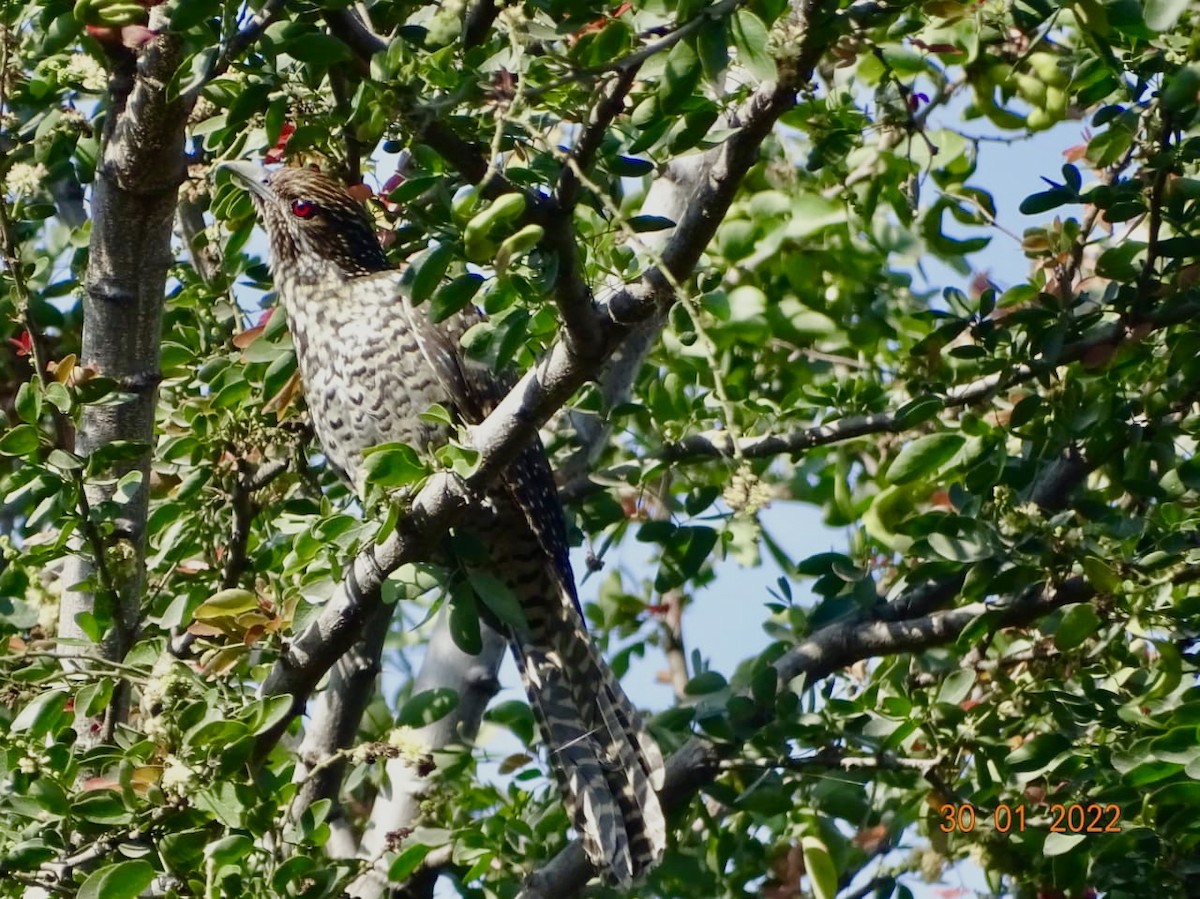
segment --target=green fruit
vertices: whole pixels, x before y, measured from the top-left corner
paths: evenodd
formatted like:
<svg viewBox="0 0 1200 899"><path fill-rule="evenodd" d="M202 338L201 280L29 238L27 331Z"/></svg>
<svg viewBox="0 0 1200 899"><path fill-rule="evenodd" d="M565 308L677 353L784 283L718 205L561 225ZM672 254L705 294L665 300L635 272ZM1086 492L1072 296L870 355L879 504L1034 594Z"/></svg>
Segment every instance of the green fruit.
<svg viewBox="0 0 1200 899"><path fill-rule="evenodd" d="M476 209L480 198L478 190L474 185L466 185L457 190L452 198L451 207L452 215L455 221L461 224L466 222Z"/></svg>
<svg viewBox="0 0 1200 899"><path fill-rule="evenodd" d="M494 259L497 248L496 242L490 238L486 232L472 231L464 233L464 254L469 261L476 263L488 263Z"/></svg>
<svg viewBox="0 0 1200 899"><path fill-rule="evenodd" d="M1050 86L1047 92L1046 109L1048 113L1058 121L1066 118L1069 98L1066 92Z"/></svg>
<svg viewBox="0 0 1200 899"><path fill-rule="evenodd" d="M531 224L526 226L508 238L500 245L495 258L495 266L498 271L504 271L512 261L530 251L541 241L544 235L544 229L539 225Z"/></svg>
<svg viewBox="0 0 1200 899"><path fill-rule="evenodd" d="M1034 76L1018 72L1014 77L1017 95L1032 106L1040 108L1045 107L1047 100L1047 86L1045 82Z"/></svg>
<svg viewBox="0 0 1200 899"><path fill-rule="evenodd" d="M1052 53L1040 51L1030 55L1027 61L1036 76L1048 86L1062 88L1066 87L1070 80L1069 75L1058 65L1059 57Z"/></svg>
<svg viewBox="0 0 1200 899"><path fill-rule="evenodd" d="M133 24L144 24L148 19L146 8L139 3L133 2L104 3L98 4L93 2L88 11L94 20L93 24L109 27L120 27Z"/></svg>
<svg viewBox="0 0 1200 899"><path fill-rule="evenodd" d="M524 194L514 192L501 196L485 209L473 216L464 229L464 243L468 257L475 261L482 261L473 258L471 247L482 247L493 230L518 218L525 212L526 200Z"/></svg>
<svg viewBox="0 0 1200 899"><path fill-rule="evenodd" d="M1001 128L1013 130L1023 129L1025 125L1024 117L997 105L994 95L991 91L984 92L976 89L976 100L980 111L994 124Z"/></svg>
<svg viewBox="0 0 1200 899"><path fill-rule="evenodd" d="M1031 131L1040 131L1045 130L1053 126L1057 121L1046 109L1038 107L1031 110L1026 118L1026 126Z"/></svg>

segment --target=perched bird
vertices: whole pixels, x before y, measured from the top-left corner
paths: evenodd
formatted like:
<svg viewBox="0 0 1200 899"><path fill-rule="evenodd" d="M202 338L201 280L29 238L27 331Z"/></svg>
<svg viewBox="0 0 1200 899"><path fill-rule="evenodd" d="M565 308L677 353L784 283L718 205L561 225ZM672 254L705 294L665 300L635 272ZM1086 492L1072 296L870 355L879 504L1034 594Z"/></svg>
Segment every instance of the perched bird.
<svg viewBox="0 0 1200 899"><path fill-rule="evenodd" d="M368 212L341 185L312 169L288 168L270 172L243 162L224 165L249 192L271 244L271 272L294 339L308 407L326 458L364 495L363 451L370 447L397 440L425 452L449 441L450 428L420 415L438 403L465 425L480 423L506 393L509 380L463 354L459 340L471 320L464 314L436 324L406 298L401 273L385 256ZM534 439L480 499L481 507L458 528L485 548L488 567L520 600L527 627L506 631L564 799L591 862L617 884L627 885L659 861L665 846L666 825L655 790L663 785L663 759L640 717L586 633L569 560L564 518L544 448Z"/></svg>

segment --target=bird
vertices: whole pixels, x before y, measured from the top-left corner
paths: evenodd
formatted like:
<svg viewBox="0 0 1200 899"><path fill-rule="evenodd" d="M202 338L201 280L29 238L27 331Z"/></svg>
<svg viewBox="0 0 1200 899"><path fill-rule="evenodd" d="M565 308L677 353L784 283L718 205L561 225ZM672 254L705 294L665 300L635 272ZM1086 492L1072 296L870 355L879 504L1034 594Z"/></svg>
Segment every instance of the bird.
<svg viewBox="0 0 1200 899"><path fill-rule="evenodd" d="M337 180L312 168L288 167L270 170L241 160L222 165L249 194L270 245L270 271L294 341L306 404L324 455L363 498L367 487L364 451L381 443L400 442L427 453L450 441L455 430L437 416L421 415L436 403L449 411L457 426L478 425L506 394L513 378L465 355L460 338L480 314L469 308L437 324L410 299L402 270L387 258L368 210ZM504 629L565 804L590 863L612 884L626 888L659 863L665 850L667 828L658 792L663 786L665 767L660 749L587 632L568 553L565 519L545 449L535 438L526 444L455 530L483 549L483 563L519 600L525 626L489 622Z"/></svg>

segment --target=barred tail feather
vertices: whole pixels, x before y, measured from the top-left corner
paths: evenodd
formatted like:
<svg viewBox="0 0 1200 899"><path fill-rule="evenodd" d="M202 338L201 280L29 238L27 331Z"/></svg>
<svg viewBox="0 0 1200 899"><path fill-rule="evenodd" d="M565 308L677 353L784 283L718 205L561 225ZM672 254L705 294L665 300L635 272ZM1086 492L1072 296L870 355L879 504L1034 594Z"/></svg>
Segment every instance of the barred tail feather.
<svg viewBox="0 0 1200 899"><path fill-rule="evenodd" d="M514 648L528 693L550 753L550 760L589 859L614 882L624 887L661 860L666 840L666 822L655 790L663 783L663 757L616 679L577 621L561 620L543 623L539 634L528 634Z"/></svg>
<svg viewBox="0 0 1200 899"><path fill-rule="evenodd" d="M514 653L533 709L548 748L551 766L588 858L601 869L607 869L618 883L629 885L634 877L633 861L620 807L614 798L602 761L596 757L592 736L580 719L571 689L565 682L561 660L556 653L525 645L514 647Z"/></svg>

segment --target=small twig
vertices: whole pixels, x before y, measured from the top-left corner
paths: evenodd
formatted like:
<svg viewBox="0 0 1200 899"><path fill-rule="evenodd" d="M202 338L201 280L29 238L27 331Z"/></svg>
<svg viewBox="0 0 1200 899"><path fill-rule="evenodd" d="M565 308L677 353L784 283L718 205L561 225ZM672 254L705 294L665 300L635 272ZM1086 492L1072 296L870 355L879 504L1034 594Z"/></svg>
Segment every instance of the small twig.
<svg viewBox="0 0 1200 899"><path fill-rule="evenodd" d="M135 681L146 682L150 676L147 671L91 653L81 653L71 657L101 668L106 668L116 675ZM1 658L4 662L28 659L44 659L55 662L61 662L61 656L54 652L34 649L29 649ZM64 676L78 675L91 677L87 672L69 672L63 672Z"/></svg>
<svg viewBox="0 0 1200 899"><path fill-rule="evenodd" d="M1137 295L1144 299L1152 280L1159 252L1159 240L1162 223L1162 213L1165 189L1171 172L1168 156L1170 151L1172 133L1170 112L1162 111L1162 132L1160 140L1161 162L1155 174L1151 191L1148 228L1147 255L1137 282Z"/></svg>
<svg viewBox="0 0 1200 899"><path fill-rule="evenodd" d="M940 766L945 760L944 754L940 753L929 759L899 757L891 753L883 753L873 756L848 756L837 750L821 752L807 757L787 757L780 759L761 759L735 758L722 761L719 767L723 770L756 769L801 771L839 769L848 771L865 769L880 770L914 770L924 775Z"/></svg>
<svg viewBox="0 0 1200 899"><path fill-rule="evenodd" d="M890 875L879 875L874 877L862 886L850 892L843 895L840 899L864 899L868 896L874 894L878 888L892 884L896 879Z"/></svg>
<svg viewBox="0 0 1200 899"><path fill-rule="evenodd" d="M634 83L638 70L636 66L622 71L612 82L593 110L588 123L580 135L570 154L575 167L569 165L562 168L556 194L559 204L565 209L573 208L576 203L579 185L574 169L586 170L590 167L596 152L613 121L624 109L625 100Z"/></svg>
<svg viewBox="0 0 1200 899"><path fill-rule="evenodd" d="M189 90L186 99L189 106L199 97L200 93L207 84L227 71L234 60L259 39L269 25L273 23L286 5L285 0L266 0L260 11L253 16L249 24L234 34L209 67L200 81Z"/></svg>
<svg viewBox="0 0 1200 899"><path fill-rule="evenodd" d="M92 552L96 569L100 579L100 587L108 593L116 609L119 602L119 593L108 565L107 548L97 525L93 518L90 503L88 499L82 471L77 469L74 473L74 480L78 495L78 510L84 536Z"/></svg>
<svg viewBox="0 0 1200 899"><path fill-rule="evenodd" d="M979 672L995 672L1030 662L1055 658L1061 653L1049 646L1037 645L1030 649L998 658L988 659L984 658L969 662L965 660L954 670L967 669ZM917 688L934 686L941 682L944 675L930 672L923 672L910 678L910 684Z"/></svg>
<svg viewBox="0 0 1200 899"><path fill-rule="evenodd" d="M659 53L668 50L703 27L708 22L720 20L745 4L748 0L724 0L702 10L687 22L663 34L660 39L609 63L598 66L576 70L570 74L529 91L531 99L572 83L590 81L609 73L639 68L646 61ZM646 33L657 33L658 28Z"/></svg>

